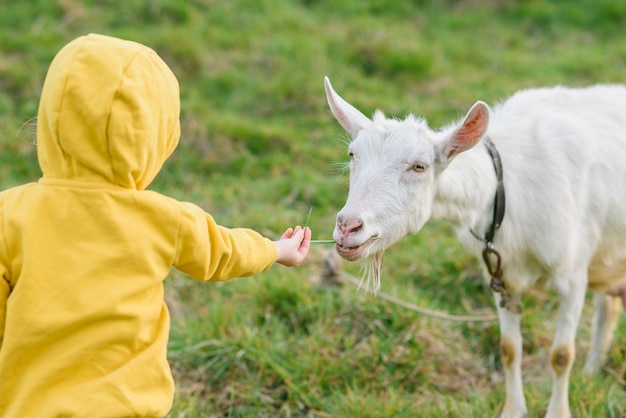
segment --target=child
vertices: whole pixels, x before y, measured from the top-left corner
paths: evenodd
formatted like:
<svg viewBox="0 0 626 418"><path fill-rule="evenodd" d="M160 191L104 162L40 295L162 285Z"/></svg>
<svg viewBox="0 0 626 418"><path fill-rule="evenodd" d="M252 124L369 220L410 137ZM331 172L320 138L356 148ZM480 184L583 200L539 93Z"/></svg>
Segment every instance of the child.
<svg viewBox="0 0 626 418"><path fill-rule="evenodd" d="M176 77L154 51L140 44L100 35L90 35L76 39L63 48L52 61L43 88L38 115L37 152L43 175L40 181L0 192L0 404L0 417L163 417L172 406L174 385L166 357L169 323L163 283L172 266L197 279L217 281L261 273L277 262L287 266L298 266L308 254L311 234L309 228L288 229L276 243L251 230L222 228L200 207L145 190L176 146L179 138L179 92Z"/></svg>

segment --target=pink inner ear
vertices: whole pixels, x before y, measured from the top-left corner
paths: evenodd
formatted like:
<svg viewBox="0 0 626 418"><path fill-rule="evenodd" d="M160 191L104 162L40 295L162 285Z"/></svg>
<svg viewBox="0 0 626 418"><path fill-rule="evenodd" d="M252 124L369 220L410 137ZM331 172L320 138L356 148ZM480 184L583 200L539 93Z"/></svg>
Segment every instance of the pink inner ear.
<svg viewBox="0 0 626 418"><path fill-rule="evenodd" d="M452 136L448 142L446 149L446 154L449 159L459 153L471 148L477 144L484 134L488 126L489 114L487 106L483 103L477 103L471 108L462 124Z"/></svg>

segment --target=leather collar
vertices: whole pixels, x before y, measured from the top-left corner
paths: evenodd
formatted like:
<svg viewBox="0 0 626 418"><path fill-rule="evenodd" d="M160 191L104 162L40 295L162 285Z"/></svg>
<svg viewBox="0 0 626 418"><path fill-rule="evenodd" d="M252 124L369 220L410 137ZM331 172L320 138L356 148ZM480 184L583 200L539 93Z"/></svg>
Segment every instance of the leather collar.
<svg viewBox="0 0 626 418"><path fill-rule="evenodd" d="M495 233L500 227L505 215L505 192L503 182L503 171L501 158L494 144L488 137L484 137L483 141L492 160L496 175L497 185L494 200L494 205L492 221L484 237L484 238L477 235L474 231L470 229L470 232L478 239L484 242L488 246L492 246Z"/></svg>

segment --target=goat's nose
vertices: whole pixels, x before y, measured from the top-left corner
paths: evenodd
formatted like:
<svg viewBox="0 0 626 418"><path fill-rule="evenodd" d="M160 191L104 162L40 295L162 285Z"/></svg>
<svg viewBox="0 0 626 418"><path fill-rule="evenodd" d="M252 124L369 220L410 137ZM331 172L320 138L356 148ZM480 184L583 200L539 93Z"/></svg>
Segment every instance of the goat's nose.
<svg viewBox="0 0 626 418"><path fill-rule="evenodd" d="M363 221L359 218L347 218L340 215L337 219L337 225L340 231L344 234L355 233L359 231L363 226Z"/></svg>

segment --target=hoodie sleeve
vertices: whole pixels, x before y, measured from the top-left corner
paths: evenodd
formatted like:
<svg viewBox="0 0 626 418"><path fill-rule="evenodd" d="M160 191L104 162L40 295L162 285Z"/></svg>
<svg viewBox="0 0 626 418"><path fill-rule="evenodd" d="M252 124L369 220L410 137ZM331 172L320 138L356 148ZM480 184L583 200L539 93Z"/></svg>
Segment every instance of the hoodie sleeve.
<svg viewBox="0 0 626 418"><path fill-rule="evenodd" d="M0 196L0 348L1 350L3 340L6 320L6 311L9 293L11 289L8 274L8 263L7 250L5 238L4 217L4 207L2 198Z"/></svg>
<svg viewBox="0 0 626 418"><path fill-rule="evenodd" d="M181 271L199 280L216 281L223 281L235 278L255 275L268 269L275 263L277 255L275 244L267 238L252 230L243 228L229 229L217 224L213 218L198 206L187 203L181 203L177 251L174 266Z"/></svg>

